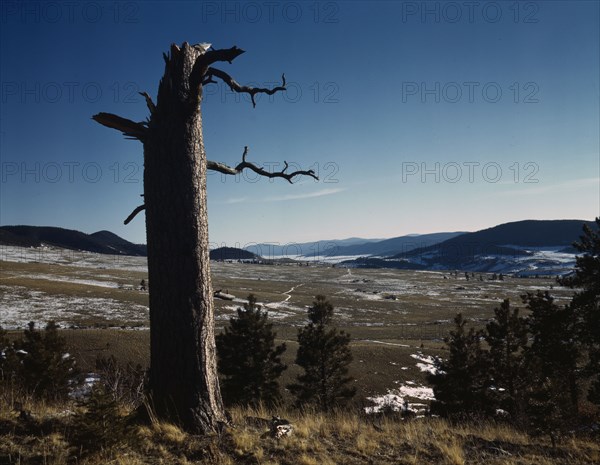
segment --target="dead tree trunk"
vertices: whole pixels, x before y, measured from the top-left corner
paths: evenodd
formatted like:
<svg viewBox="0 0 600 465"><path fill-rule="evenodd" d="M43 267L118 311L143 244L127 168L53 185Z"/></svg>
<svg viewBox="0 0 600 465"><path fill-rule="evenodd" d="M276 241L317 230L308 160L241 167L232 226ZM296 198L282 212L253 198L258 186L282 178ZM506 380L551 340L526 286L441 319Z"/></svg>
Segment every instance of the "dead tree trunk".
<svg viewBox="0 0 600 465"><path fill-rule="evenodd" d="M209 264L207 204L206 199L206 156L203 144L200 104L201 87L192 88L189 79L194 64L201 52L186 44L179 50L173 48L159 87L157 105L148 125L149 135L144 144L144 186L150 290L151 352L150 387L153 403L159 417L176 419L187 429L213 430L217 423L226 421L217 378L214 336L213 305Z"/></svg>
<svg viewBox="0 0 600 465"><path fill-rule="evenodd" d="M206 173L208 168L227 174L236 174L245 169L250 169L263 176L284 178L290 182L295 175L317 176L311 171L286 172L287 164L281 172L268 172L246 160L247 147L242 156L242 162L233 168L221 163L207 161L203 143L201 109L202 86L214 82L216 76L234 91L248 93L255 105L255 95L259 93L272 94L285 88L285 78L281 87L263 89L241 86L227 74L209 66L218 61L231 61L244 52L236 47L225 50L208 50L209 44L190 45L185 43L180 47L172 44L170 55L165 55L166 69L160 83L156 106L147 94L143 93L150 112L149 121L138 123L107 113L96 114L93 118L101 124L121 131L128 137L140 140L144 146L144 204L134 210L125 223L142 210L146 211L150 312L151 356L149 388L151 404L159 418L178 423L187 431L202 433L215 430L219 423L226 422L218 381L214 332L213 300L209 262L207 205L206 198Z"/></svg>

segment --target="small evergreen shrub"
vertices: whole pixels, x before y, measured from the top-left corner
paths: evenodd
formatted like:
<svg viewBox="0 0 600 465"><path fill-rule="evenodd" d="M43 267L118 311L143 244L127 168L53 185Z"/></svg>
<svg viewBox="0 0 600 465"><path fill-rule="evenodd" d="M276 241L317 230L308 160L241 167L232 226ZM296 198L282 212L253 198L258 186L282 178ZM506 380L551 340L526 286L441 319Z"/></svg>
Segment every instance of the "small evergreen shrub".
<svg viewBox="0 0 600 465"><path fill-rule="evenodd" d="M3 351L2 364L2 379L11 381L36 397L48 400L57 400L66 399L71 389L81 382L75 359L66 350L66 340L58 334L58 326L53 322L48 323L43 332L36 330L34 322L30 322L21 339L11 344L6 345L6 341L1 344L5 346Z"/></svg>
<svg viewBox="0 0 600 465"><path fill-rule="evenodd" d="M79 404L82 409L74 418L74 434L71 442L80 452L83 456L97 451L110 449L123 442L126 436L126 417L120 415L118 402L114 398L112 393L108 392L102 384L95 384L92 388L89 398Z"/></svg>

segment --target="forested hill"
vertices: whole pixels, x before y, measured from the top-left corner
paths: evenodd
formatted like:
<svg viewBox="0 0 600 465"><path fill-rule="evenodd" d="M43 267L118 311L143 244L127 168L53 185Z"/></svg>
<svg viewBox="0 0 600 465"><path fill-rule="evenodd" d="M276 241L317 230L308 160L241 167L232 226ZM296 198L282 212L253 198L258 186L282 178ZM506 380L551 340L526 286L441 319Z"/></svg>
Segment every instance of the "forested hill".
<svg viewBox="0 0 600 465"><path fill-rule="evenodd" d="M583 231L583 225L585 224L594 229L596 224L592 221L578 220L525 220L500 225L475 232L463 234L432 246L412 251L405 255L418 255L428 252L447 252L471 254L475 251L483 251L500 253L509 249L513 254L515 250L521 250L527 248L562 247L566 250L573 251L572 243L577 240Z"/></svg>
<svg viewBox="0 0 600 465"><path fill-rule="evenodd" d="M219 260L223 261L228 260L262 260L262 257L243 249L227 247L221 247L210 251L210 260Z"/></svg>
<svg viewBox="0 0 600 465"><path fill-rule="evenodd" d="M576 251L572 244L577 241L583 233L583 226L587 225L593 230L597 229L595 222L583 220L525 220L500 225L471 233L466 233L431 246L419 248L390 256L388 258L366 257L343 263L347 266L431 270L459 270L475 272L492 272L534 275L562 275L570 273L575 265Z"/></svg>
<svg viewBox="0 0 600 465"><path fill-rule="evenodd" d="M464 232L443 232L438 233L415 235L407 235L373 242L354 244L346 246L339 246L326 251L326 255L331 256L373 255L383 256L387 256L433 245L464 234Z"/></svg>
<svg viewBox="0 0 600 465"><path fill-rule="evenodd" d="M88 234L78 231L56 227L36 226L0 226L0 245L9 245L27 247L51 246L106 254L140 256L146 256L146 246L142 244L134 244L108 231L100 231L92 234Z"/></svg>

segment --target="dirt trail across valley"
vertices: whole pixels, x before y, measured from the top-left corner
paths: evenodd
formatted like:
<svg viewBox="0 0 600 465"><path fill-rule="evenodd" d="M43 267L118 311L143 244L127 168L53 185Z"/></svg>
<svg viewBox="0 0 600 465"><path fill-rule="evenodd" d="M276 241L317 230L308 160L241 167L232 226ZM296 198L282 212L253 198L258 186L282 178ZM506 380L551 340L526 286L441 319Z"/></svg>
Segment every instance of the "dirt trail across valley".
<svg viewBox="0 0 600 465"><path fill-rule="evenodd" d="M287 296L285 299L279 302L275 302L267 304L263 304L265 308L276 308L286 303L290 300L292 296L292 292L296 289L304 285L306 283L301 283L294 286L293 286L287 291L282 292L282 294Z"/></svg>

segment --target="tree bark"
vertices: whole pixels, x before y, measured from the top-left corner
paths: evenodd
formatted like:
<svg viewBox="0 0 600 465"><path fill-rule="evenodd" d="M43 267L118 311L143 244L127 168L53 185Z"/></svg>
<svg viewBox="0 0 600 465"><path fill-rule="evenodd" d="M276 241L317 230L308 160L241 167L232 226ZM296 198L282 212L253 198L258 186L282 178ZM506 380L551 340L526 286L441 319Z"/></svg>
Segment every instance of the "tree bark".
<svg viewBox="0 0 600 465"><path fill-rule="evenodd" d="M149 385L152 405L158 417L178 422L185 430L202 433L215 430L220 422L226 422L218 381L217 373L212 290L209 261L207 204L206 199L206 156L203 144L201 112L201 85L191 86L190 77L195 61L204 52L184 43L181 48L172 45L170 57L165 56L166 66L159 88L157 104L149 119L147 135L144 140L144 191L148 253L151 356Z"/></svg>

